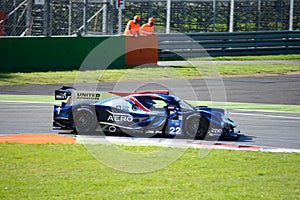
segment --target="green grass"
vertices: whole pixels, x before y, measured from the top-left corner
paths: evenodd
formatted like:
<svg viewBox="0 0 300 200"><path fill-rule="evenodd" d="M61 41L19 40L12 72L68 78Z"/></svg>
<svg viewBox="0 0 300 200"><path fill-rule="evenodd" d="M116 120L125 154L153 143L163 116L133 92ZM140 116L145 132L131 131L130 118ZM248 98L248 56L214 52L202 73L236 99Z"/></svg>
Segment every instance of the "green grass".
<svg viewBox="0 0 300 200"><path fill-rule="evenodd" d="M258 110L277 111L290 112L300 112L300 105L295 105L273 104L263 104L253 103L231 102L225 102L225 103L206 101L201 101L197 102L190 102L191 104L196 105L210 106L217 107L222 107L228 109L237 109ZM32 95L0 95L0 101L9 101L30 102L55 102L54 97L54 96ZM58 100L57 103L59 103Z"/></svg>
<svg viewBox="0 0 300 200"><path fill-rule="evenodd" d="M133 174L117 171L107 167L92 157L83 145L59 145L48 144L44 145L32 144L1 143L0 148L0 199L12 200L19 199L145 199L263 199L300 199L300 193L299 187L300 181L299 174L300 154L294 153L274 153L219 150L213 150L204 158L199 157L199 149L188 149L184 155L167 167L151 173L139 174ZM119 146L127 152L151 152L159 147L147 147ZM152 163L143 163L147 165Z"/></svg>
<svg viewBox="0 0 300 200"><path fill-rule="evenodd" d="M241 65L237 64L236 65L228 64L224 64L222 65L217 65L218 70L220 71L222 75L256 75L263 74L261 75L272 74L280 73L299 72L300 70L300 64L250 64L245 64Z"/></svg>
<svg viewBox="0 0 300 200"><path fill-rule="evenodd" d="M70 71L30 72L27 73L23 72L12 73L4 72L0 73L0 85L15 85L38 84L64 84L78 82L94 82L113 81L146 80L184 78L195 78L203 76L213 76L219 73L222 75L243 75L247 76L250 75L282 73L296 72L300 72L300 64L249 64L231 65L225 64L217 65L214 71L214 65L210 65L205 65L197 66L197 70L194 66L186 66L164 67L153 66L141 68L141 67L136 68L130 67L116 68L104 70L78 71L74 70ZM199 74L198 68L201 72Z"/></svg>
<svg viewBox="0 0 300 200"><path fill-rule="evenodd" d="M26 102L55 102L54 95L53 96L35 95L1 95L0 93L0 100L3 101L9 101Z"/></svg>
<svg viewBox="0 0 300 200"><path fill-rule="evenodd" d="M294 105L274 104L264 104L252 103L232 102L225 102L225 103L204 101L201 101L197 103L191 103L193 104L209 106L218 107L222 107L228 109L237 109L256 110L274 111L285 112L300 112L300 105Z"/></svg>
<svg viewBox="0 0 300 200"><path fill-rule="evenodd" d="M284 55L264 55L246 56L219 56L207 58L192 58L188 60L199 60L203 59L216 60L299 60L300 58L300 54L288 54Z"/></svg>

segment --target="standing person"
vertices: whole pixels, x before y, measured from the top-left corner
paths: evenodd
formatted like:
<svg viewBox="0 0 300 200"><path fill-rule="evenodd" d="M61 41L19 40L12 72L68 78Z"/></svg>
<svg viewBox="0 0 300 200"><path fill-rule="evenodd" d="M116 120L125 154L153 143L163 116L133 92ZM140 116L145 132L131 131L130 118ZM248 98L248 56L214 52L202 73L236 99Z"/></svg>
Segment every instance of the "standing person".
<svg viewBox="0 0 300 200"><path fill-rule="evenodd" d="M144 24L140 27L140 33L142 36L146 36L153 35L154 33L154 25L155 19L152 17L151 16L148 20L148 23Z"/></svg>
<svg viewBox="0 0 300 200"><path fill-rule="evenodd" d="M128 23L127 24L124 32L125 36L133 36L138 37L140 33L139 34L140 23L139 25L140 17L139 15L135 15L133 20L128 21Z"/></svg>

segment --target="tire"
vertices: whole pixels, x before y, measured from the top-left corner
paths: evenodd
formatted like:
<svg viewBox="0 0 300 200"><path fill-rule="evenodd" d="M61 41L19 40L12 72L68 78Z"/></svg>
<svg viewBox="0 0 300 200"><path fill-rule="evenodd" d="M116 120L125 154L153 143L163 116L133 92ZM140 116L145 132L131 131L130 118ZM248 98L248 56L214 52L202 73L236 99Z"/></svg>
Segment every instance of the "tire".
<svg viewBox="0 0 300 200"><path fill-rule="evenodd" d="M209 123L207 119L205 117L197 115L191 115L186 118L184 125L184 133L187 138L193 139L195 138L204 139L207 133L209 127Z"/></svg>
<svg viewBox="0 0 300 200"><path fill-rule="evenodd" d="M199 127L197 134L197 137L200 139L204 139L206 137L209 127L210 124L209 123L208 119L206 117L202 116L201 116L200 120Z"/></svg>
<svg viewBox="0 0 300 200"><path fill-rule="evenodd" d="M194 139L196 136L198 131L199 125L200 116L198 115L191 115L187 117L186 118L184 122L184 126L183 130L184 132L184 136L185 136L190 139Z"/></svg>
<svg viewBox="0 0 300 200"><path fill-rule="evenodd" d="M73 116L72 120L73 120L74 127L78 134L85 134L93 132L95 132L95 131L99 124L95 112L89 107L77 107L73 112Z"/></svg>

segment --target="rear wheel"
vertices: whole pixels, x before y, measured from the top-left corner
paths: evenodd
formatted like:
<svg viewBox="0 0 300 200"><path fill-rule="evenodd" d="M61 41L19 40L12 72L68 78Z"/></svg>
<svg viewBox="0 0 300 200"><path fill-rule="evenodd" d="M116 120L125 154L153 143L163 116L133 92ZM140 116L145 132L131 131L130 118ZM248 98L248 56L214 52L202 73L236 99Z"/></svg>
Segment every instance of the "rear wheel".
<svg viewBox="0 0 300 200"><path fill-rule="evenodd" d="M78 134L84 134L89 133L95 131L99 124L95 112L89 107L77 107L73 112L73 119L74 127L76 130Z"/></svg>

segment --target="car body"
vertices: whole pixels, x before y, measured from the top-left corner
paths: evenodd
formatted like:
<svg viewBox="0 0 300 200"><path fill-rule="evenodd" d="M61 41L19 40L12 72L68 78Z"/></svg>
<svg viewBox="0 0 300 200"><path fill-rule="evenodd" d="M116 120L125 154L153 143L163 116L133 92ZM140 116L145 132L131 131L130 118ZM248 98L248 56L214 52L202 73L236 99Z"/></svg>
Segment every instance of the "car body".
<svg viewBox="0 0 300 200"><path fill-rule="evenodd" d="M71 87L63 87L55 91L55 100L67 100L67 102L63 102L59 105L54 105L53 126L53 130L70 130L75 131L79 134L91 133L100 130L111 134L118 133L125 133L129 135L140 136L164 135L167 136L179 136L202 139L207 136L228 137L238 137L239 130L235 130L236 124L226 116L224 109L201 106L195 107L175 96L170 94L168 90L154 90L134 92L81 92Z"/></svg>

